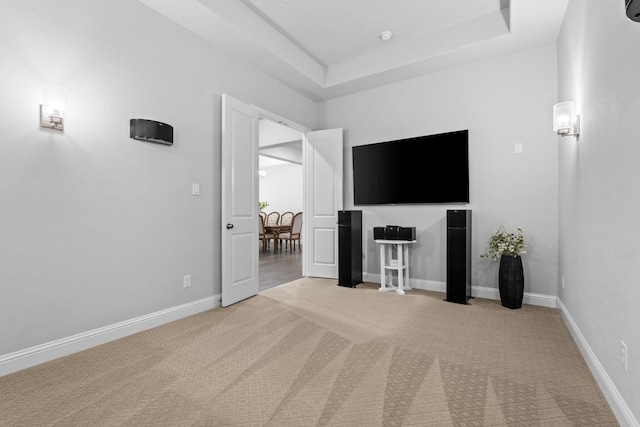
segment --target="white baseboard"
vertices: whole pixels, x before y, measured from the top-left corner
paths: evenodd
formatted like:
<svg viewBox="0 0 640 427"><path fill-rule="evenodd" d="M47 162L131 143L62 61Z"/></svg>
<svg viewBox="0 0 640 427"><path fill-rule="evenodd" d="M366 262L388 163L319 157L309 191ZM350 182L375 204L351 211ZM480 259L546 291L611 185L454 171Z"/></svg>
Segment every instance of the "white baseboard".
<svg viewBox="0 0 640 427"><path fill-rule="evenodd" d="M557 308L557 297L548 295L526 292L524 292L523 300L523 304L526 304L551 308ZM499 290L495 288L482 287L478 286L472 286L472 295L475 297L496 300L500 300Z"/></svg>
<svg viewBox="0 0 640 427"><path fill-rule="evenodd" d="M566 307L558 297L557 302L558 308L561 313L570 332L590 370L621 426L636 427L640 427L639 423L618 391L615 385L591 348Z"/></svg>
<svg viewBox="0 0 640 427"><path fill-rule="evenodd" d="M36 346L5 355L0 355L0 376L2 376L93 347L155 327L214 308L221 305L221 295L209 297L114 324Z"/></svg>
<svg viewBox="0 0 640 427"><path fill-rule="evenodd" d="M556 297L548 295L524 292L523 304L527 304L552 308L556 308ZM416 279L411 278L409 281L411 287L418 289L446 293L446 283L444 282ZM481 298L495 300L500 300L499 291L497 288L492 288L477 286L472 286L472 296L476 298ZM364 278L367 282L376 283L380 283L380 274L375 274L365 273Z"/></svg>

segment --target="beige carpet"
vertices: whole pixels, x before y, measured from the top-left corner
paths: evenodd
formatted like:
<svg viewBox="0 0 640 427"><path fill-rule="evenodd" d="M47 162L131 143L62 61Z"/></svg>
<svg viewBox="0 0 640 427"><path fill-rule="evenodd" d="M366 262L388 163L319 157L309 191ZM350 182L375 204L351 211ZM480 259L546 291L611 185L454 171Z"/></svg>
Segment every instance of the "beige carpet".
<svg viewBox="0 0 640 427"><path fill-rule="evenodd" d="M303 279L269 290L229 308L219 308L42 365L0 378L0 426L70 425L75 426L162 426L166 425L241 426L611 426L618 425L556 309L529 306L510 311L495 301L477 299L467 306L443 302L443 294L414 290L403 296L378 292L375 284L361 284L355 289L338 287L335 280Z"/></svg>

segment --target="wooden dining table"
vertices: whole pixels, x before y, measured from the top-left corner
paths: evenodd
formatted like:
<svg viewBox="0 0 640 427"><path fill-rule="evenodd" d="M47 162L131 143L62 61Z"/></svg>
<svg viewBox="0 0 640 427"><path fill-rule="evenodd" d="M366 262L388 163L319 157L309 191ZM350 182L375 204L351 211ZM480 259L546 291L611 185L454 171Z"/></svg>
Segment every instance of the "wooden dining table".
<svg viewBox="0 0 640 427"><path fill-rule="evenodd" d="M272 233L274 236L274 252L277 252L279 249L279 234L282 233L291 232L292 225L265 225L265 233Z"/></svg>

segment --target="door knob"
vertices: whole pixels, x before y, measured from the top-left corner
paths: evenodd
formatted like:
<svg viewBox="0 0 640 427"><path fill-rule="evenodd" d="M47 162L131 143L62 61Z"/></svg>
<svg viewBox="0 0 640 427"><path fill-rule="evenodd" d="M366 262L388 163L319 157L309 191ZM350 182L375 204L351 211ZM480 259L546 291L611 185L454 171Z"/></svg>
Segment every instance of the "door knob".
<svg viewBox="0 0 640 427"><path fill-rule="evenodd" d="M232 229L234 226L234 225L229 223L229 224L226 225L227 230L228 229Z"/></svg>

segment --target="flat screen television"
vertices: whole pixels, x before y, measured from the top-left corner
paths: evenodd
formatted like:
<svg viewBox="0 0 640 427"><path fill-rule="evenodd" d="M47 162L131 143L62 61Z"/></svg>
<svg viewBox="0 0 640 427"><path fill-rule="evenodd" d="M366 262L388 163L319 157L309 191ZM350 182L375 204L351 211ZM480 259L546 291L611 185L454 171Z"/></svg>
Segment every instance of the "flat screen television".
<svg viewBox="0 0 640 427"><path fill-rule="evenodd" d="M405 204L456 204L469 202L468 130L452 132L356 146L352 148L353 164L354 205Z"/></svg>

